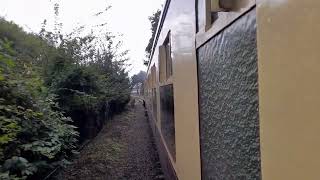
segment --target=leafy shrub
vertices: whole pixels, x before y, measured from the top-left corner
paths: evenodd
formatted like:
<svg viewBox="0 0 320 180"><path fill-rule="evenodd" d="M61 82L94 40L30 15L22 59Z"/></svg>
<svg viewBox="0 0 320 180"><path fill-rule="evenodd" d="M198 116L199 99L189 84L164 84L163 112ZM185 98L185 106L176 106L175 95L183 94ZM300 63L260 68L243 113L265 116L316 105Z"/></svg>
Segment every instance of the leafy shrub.
<svg viewBox="0 0 320 180"><path fill-rule="evenodd" d="M119 52L121 42L114 43L114 36L107 32L98 37L91 34L83 37L72 34L64 36L43 30L38 34L26 33L18 25L0 18L0 179L40 179L52 168L68 164L68 159L72 154L81 140L94 137L102 127L107 118L113 114L121 111L130 99L130 82L126 70L126 55L127 51Z"/></svg>
<svg viewBox="0 0 320 180"><path fill-rule="evenodd" d="M0 179L25 179L31 176L37 176L58 165L65 165L66 159L76 147L78 134L75 127L71 125L71 119L64 116L59 110L53 94L49 94L44 86L39 75L35 72L26 64L21 65L14 62L14 57L10 57L15 53L10 47L10 43L4 41L0 41L0 111L0 164L2 164L0 171Z"/></svg>

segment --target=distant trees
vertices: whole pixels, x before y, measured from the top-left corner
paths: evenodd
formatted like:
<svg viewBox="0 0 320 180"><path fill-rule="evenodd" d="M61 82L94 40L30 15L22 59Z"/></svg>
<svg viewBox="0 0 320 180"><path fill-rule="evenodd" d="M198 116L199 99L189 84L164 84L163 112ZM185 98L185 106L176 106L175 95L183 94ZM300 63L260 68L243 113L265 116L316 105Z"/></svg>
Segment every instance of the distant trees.
<svg viewBox="0 0 320 180"><path fill-rule="evenodd" d="M146 72L142 71L139 72L139 73L132 76L131 79L131 87L132 87L139 83L143 83L145 80L146 76Z"/></svg>
<svg viewBox="0 0 320 180"><path fill-rule="evenodd" d="M120 111L130 98L130 80L126 71L126 52L119 51L121 42L114 41L115 37L108 31L98 36L91 33L82 37L76 31L68 35L63 35L58 32L47 32L44 27L39 34L27 33L18 25L0 18L0 179L42 179L50 169L68 164L68 158L76 151L79 141L95 136L101 128L107 118L114 113Z"/></svg>
<svg viewBox="0 0 320 180"><path fill-rule="evenodd" d="M155 38L158 25L160 18L161 12L162 11L158 9L157 11L153 13L153 15L149 17L149 20L151 24L151 29L152 35L149 40L148 45L147 45L145 50L147 58L149 58L150 55L152 50L153 43ZM147 60L143 63L146 65L148 65L148 60Z"/></svg>

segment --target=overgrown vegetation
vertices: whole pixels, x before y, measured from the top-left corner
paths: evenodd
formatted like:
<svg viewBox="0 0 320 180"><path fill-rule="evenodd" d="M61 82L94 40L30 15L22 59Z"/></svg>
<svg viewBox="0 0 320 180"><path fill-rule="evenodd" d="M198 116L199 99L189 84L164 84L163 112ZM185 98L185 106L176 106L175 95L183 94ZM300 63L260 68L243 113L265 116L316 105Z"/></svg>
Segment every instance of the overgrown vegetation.
<svg viewBox="0 0 320 180"><path fill-rule="evenodd" d="M116 112L121 111L130 98L130 81L125 70L126 62L126 52L118 52L122 42L115 42L115 37L108 32L96 36L91 33L85 36L79 36L80 29L68 35L63 35L57 32L53 33L45 31L45 25L39 34L27 33L17 25L0 18L0 179L41 179L53 168L66 165L70 156L75 153L80 141L95 136L102 127L106 119Z"/></svg>

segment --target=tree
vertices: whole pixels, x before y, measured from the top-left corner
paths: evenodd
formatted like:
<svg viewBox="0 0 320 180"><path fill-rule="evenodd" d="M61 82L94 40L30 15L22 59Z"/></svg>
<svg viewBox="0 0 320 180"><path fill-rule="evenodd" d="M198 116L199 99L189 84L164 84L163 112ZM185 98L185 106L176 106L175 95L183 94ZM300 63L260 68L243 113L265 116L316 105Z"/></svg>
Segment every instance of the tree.
<svg viewBox="0 0 320 180"><path fill-rule="evenodd" d="M91 33L80 36L79 29L70 34L62 35L58 27L54 32L46 32L44 21L42 30L39 34L27 33L20 27L14 23L0 18L0 179L43 179L49 170L58 166L63 166L68 163L67 159L72 155L80 140L94 137L99 131L110 115L122 110L130 98L130 80L126 69L127 51L120 51L122 42L115 41L116 37L106 30L100 34ZM61 25L57 20L56 24ZM57 11L59 6L55 6Z"/></svg>
<svg viewBox="0 0 320 180"><path fill-rule="evenodd" d="M155 38L157 29L159 21L160 20L161 10L158 9L152 16L149 16L149 20L151 24L151 29L152 35L149 40L147 47L145 48L146 56L148 59L151 54L152 50L152 48ZM148 61L145 61L144 64L147 65Z"/></svg>
<svg viewBox="0 0 320 180"><path fill-rule="evenodd" d="M131 87L135 87L134 86L139 83L143 83L145 80L146 76L146 72L142 71L141 71L137 74L136 74L131 77Z"/></svg>
<svg viewBox="0 0 320 180"><path fill-rule="evenodd" d="M50 168L65 165L68 161L66 160L74 151L76 147L78 134L76 127L72 125L72 120L63 114L56 101L56 96L49 91L48 87L45 86L43 78L40 71L42 63L38 63L41 59L40 45L43 43L41 39L33 34L27 34L19 27L11 22L8 22L2 19L0 22L0 34L8 33L0 38L0 179L25 179L29 177L31 179L40 179ZM6 31L9 27L12 31Z"/></svg>

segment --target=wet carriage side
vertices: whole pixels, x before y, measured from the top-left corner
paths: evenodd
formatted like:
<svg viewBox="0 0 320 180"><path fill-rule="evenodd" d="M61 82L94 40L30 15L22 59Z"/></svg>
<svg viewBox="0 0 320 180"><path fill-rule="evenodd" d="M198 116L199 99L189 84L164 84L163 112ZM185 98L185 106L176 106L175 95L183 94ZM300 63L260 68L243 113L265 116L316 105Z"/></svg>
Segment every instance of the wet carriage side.
<svg viewBox="0 0 320 180"><path fill-rule="evenodd" d="M265 179L269 180L294 179L313 179L317 177L316 163L320 161L320 156L316 155L320 147L320 143L316 138L319 134L320 122L316 121L320 119L315 107L319 107L320 103L319 95L320 85L316 81L319 76L320 52L315 49L318 37L313 36L311 31L320 33L320 25L313 23L320 17L320 13L315 9L320 7L320 3L314 1L284 0L280 1L268 0L167 0L163 10L148 67L148 77L145 83L144 97L146 101L150 123L156 140L162 167L168 179L180 179L184 180L207 179ZM301 17L296 13L302 6L307 14Z"/></svg>

